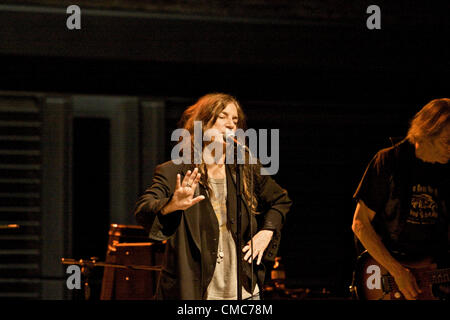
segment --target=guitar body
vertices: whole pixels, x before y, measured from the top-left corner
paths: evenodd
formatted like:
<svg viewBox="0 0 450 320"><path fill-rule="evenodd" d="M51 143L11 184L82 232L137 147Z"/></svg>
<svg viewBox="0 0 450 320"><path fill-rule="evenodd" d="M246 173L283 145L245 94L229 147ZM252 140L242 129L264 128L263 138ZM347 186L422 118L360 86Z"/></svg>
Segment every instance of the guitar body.
<svg viewBox="0 0 450 320"><path fill-rule="evenodd" d="M353 283L351 288L357 299L364 300L406 300L398 288L393 278L384 267L371 257L369 253L365 251L358 258L356 267L353 276ZM410 270L415 277L418 285L422 292L418 296L417 300L439 300L433 294L432 283L426 280L429 272L437 269L436 264L432 263L432 259L426 259L421 261L413 262L399 261L402 265Z"/></svg>

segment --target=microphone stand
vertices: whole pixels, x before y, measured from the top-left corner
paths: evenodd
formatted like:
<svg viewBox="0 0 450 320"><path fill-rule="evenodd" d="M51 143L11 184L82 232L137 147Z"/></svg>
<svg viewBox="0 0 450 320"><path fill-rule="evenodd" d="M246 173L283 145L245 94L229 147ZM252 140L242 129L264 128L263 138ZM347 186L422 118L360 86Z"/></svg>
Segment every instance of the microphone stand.
<svg viewBox="0 0 450 320"><path fill-rule="evenodd" d="M237 242L236 246L237 268L237 300L242 300L242 283L241 279L242 269L242 259L243 261L242 252L242 202L243 198L242 191L242 187L243 167L245 163L245 150L246 146L234 141L234 135L228 135L224 138L227 143L231 142L236 147L236 151L233 156L233 160L235 161L236 167L236 218L237 236L236 234ZM244 164L239 164L239 151L243 156ZM251 241L251 254L253 259L253 247L252 234ZM252 221L252 217L249 217L251 227ZM253 273L253 260L252 262L252 275ZM251 153L249 149L249 155L251 158ZM232 139L230 141L226 139Z"/></svg>
<svg viewBox="0 0 450 320"><path fill-rule="evenodd" d="M237 204L236 208L237 232L237 247L236 245L237 256L237 300L242 300L242 292L241 277L242 255L242 235L241 228L242 230L241 223L241 199L242 193L241 184L242 168L243 164L239 164L236 160L236 196ZM239 148L239 145L236 147Z"/></svg>

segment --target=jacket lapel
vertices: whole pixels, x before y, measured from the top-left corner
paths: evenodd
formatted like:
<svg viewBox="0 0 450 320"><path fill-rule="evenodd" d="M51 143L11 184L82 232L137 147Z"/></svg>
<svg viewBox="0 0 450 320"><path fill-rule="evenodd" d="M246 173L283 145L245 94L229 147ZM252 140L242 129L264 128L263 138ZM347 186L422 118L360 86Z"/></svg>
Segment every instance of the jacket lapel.
<svg viewBox="0 0 450 320"><path fill-rule="evenodd" d="M214 211L210 201L208 192L205 186L199 184L194 194L194 198L202 194L206 198L193 206L184 211L184 217L193 240L200 252L202 251L202 239L214 239L216 232L218 235L218 226ZM184 171L184 173L191 168L189 168Z"/></svg>
<svg viewBox="0 0 450 320"><path fill-rule="evenodd" d="M231 230L233 231L233 235L235 235L237 231L237 206L236 183L236 174L232 170L231 166L227 164L227 171L226 169L227 179L227 218L230 223L231 221ZM241 230L245 230L248 223L248 212L250 212L247 202L241 199Z"/></svg>
<svg viewBox="0 0 450 320"><path fill-rule="evenodd" d="M227 194L227 222L229 227L232 231L233 236L236 236L237 227L236 223L237 215L236 216L237 211L236 194L235 175L231 171L230 166L226 166L227 168L226 172Z"/></svg>

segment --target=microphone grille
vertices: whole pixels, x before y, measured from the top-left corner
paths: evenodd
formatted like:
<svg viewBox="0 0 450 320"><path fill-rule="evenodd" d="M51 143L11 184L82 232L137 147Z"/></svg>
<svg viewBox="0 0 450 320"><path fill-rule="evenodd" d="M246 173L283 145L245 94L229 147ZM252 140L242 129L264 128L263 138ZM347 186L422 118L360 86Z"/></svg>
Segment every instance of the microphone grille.
<svg viewBox="0 0 450 320"><path fill-rule="evenodd" d="M225 138L234 138L235 136L234 132L230 131L226 131L225 134Z"/></svg>

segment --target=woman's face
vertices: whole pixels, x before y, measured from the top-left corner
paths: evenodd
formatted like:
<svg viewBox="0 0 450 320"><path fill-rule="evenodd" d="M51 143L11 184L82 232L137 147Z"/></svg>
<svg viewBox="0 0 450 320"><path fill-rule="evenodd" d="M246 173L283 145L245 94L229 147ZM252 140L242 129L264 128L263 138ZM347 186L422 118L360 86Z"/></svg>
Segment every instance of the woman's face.
<svg viewBox="0 0 450 320"><path fill-rule="evenodd" d="M217 118L216 121L211 128L214 129L218 130L219 133L223 135L228 132L230 131L234 133L237 129L238 118L238 114L236 105L233 103L229 103L220 113Z"/></svg>

